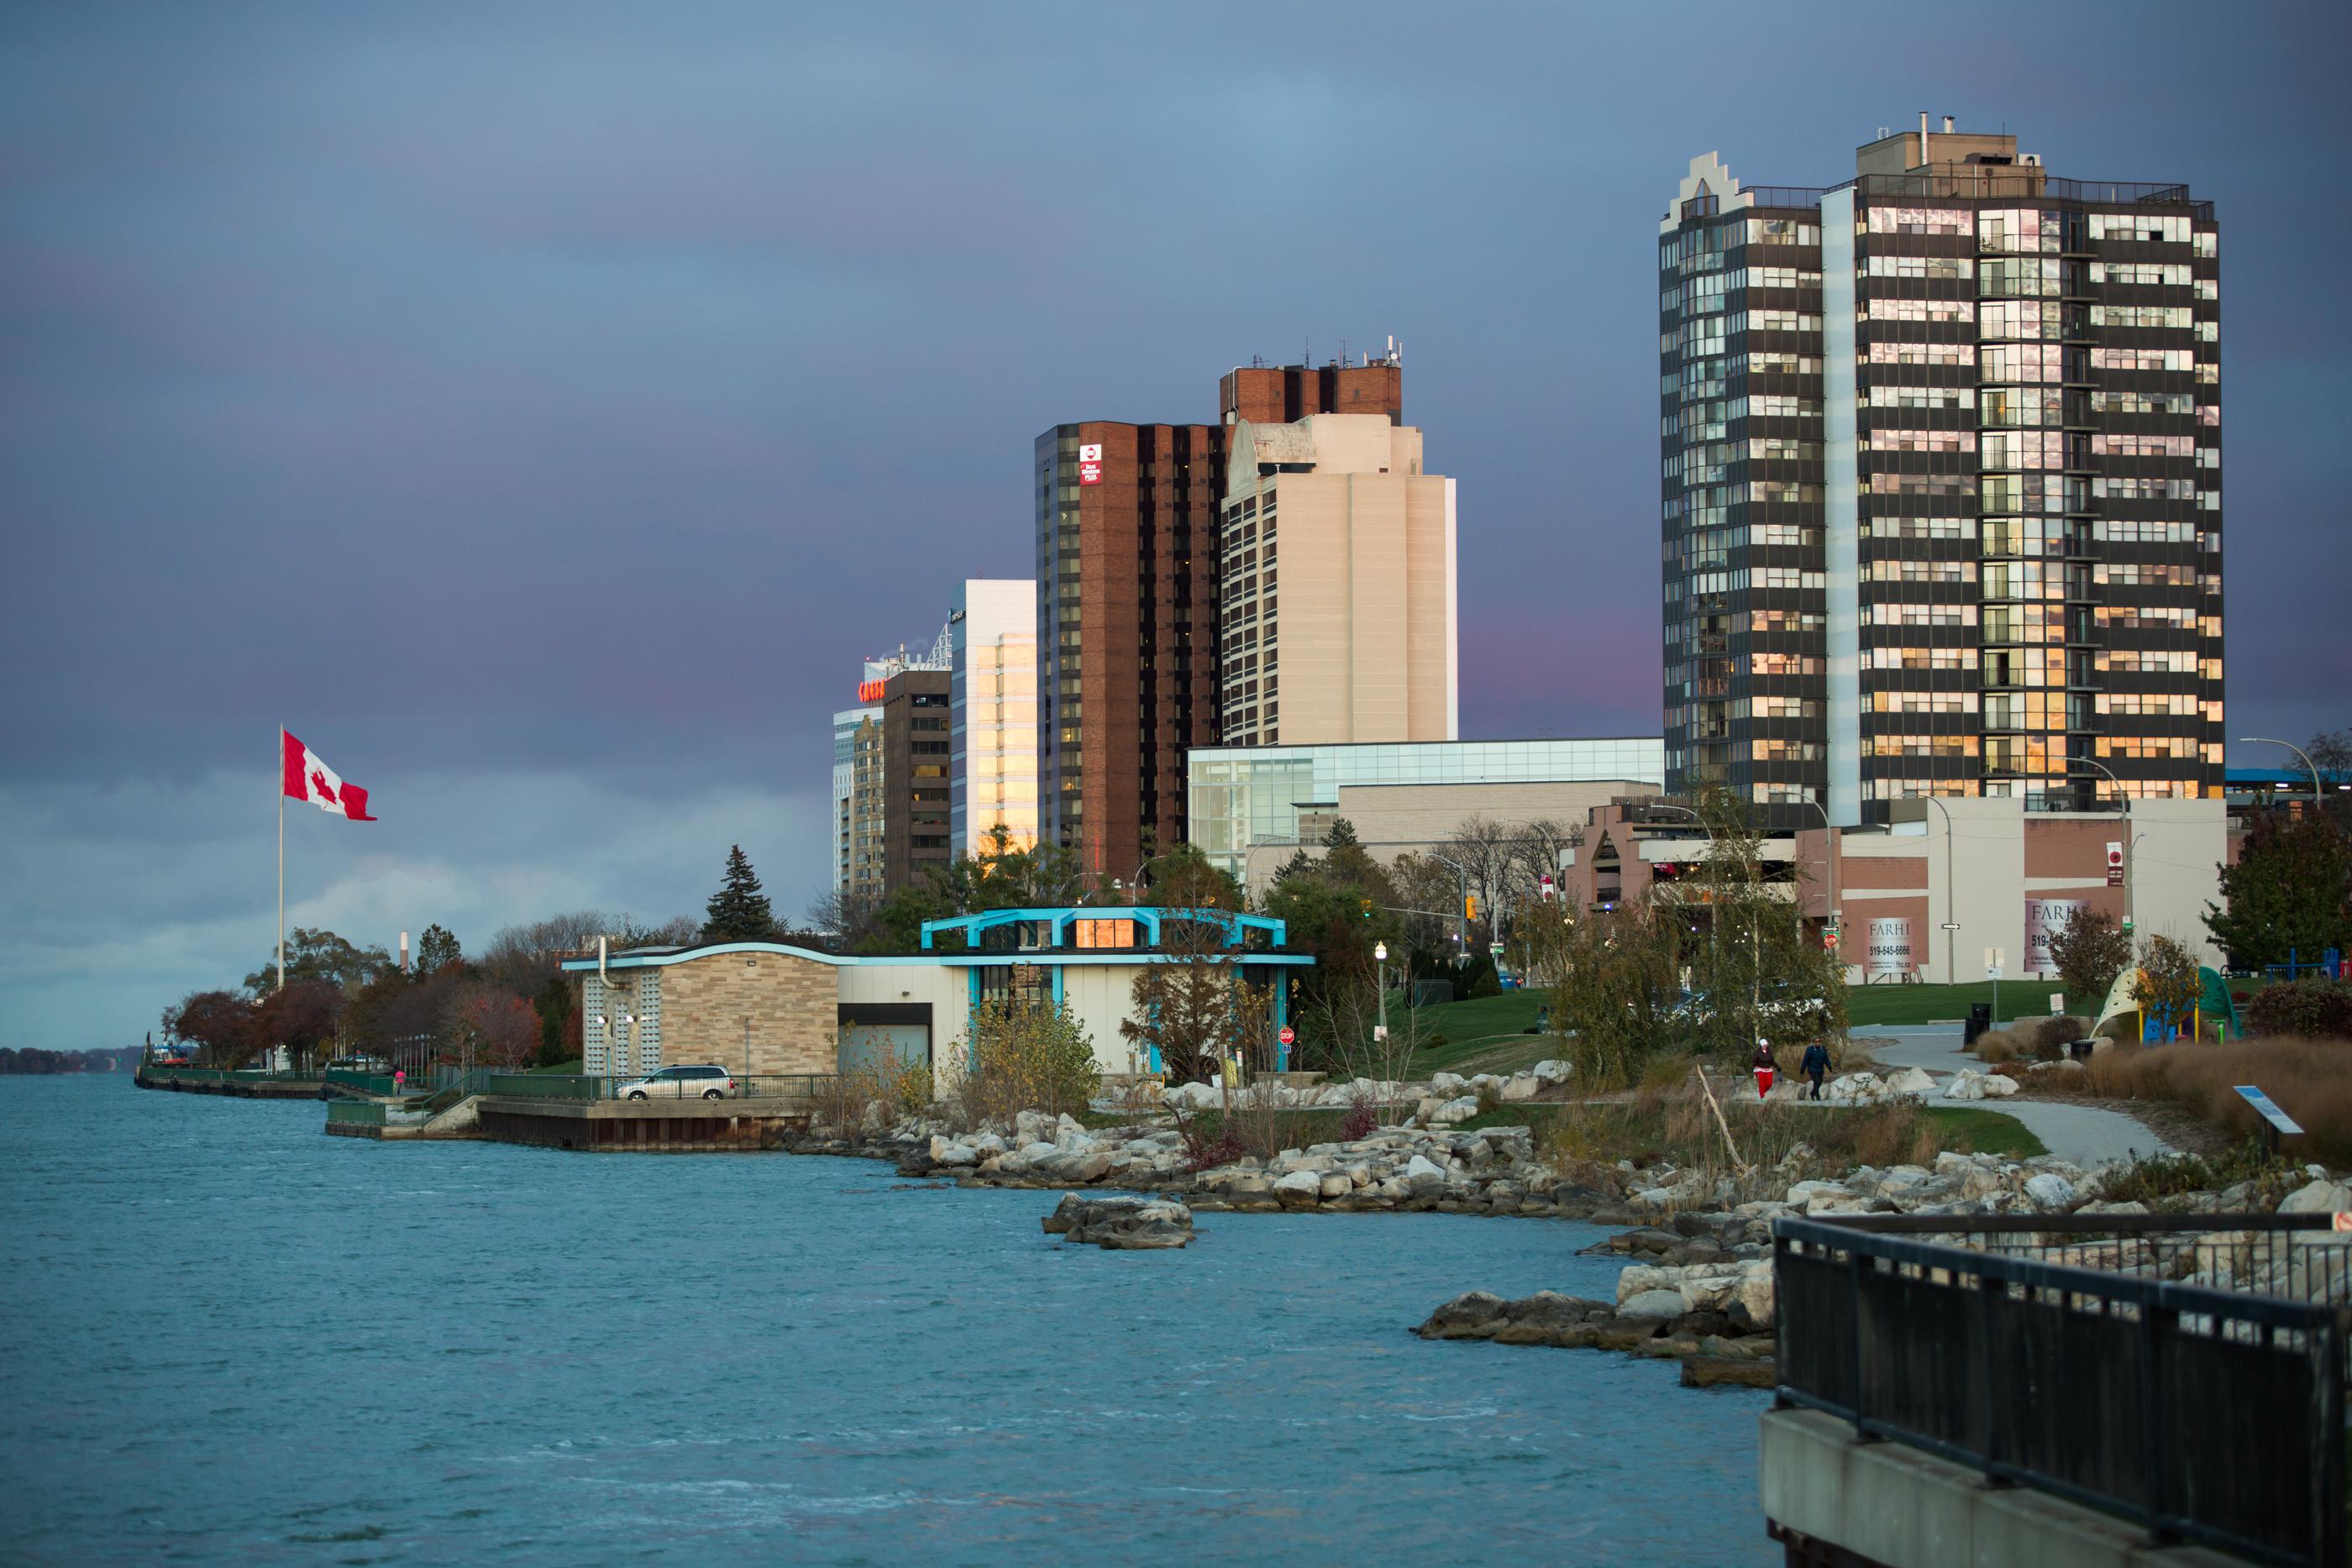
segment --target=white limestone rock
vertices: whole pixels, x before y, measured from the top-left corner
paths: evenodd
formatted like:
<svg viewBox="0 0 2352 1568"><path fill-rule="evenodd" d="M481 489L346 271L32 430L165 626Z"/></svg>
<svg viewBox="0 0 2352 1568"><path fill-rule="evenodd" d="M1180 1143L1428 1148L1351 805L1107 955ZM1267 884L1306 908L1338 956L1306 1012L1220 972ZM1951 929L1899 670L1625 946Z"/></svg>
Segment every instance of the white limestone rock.
<svg viewBox="0 0 2352 1568"><path fill-rule="evenodd" d="M1931 1074L1922 1069L1915 1067L1903 1070L1888 1076L1885 1081L1885 1087L1890 1095L1911 1096L1925 1096L1934 1093L1935 1082Z"/></svg>
<svg viewBox="0 0 2352 1568"><path fill-rule="evenodd" d="M2060 1212L2068 1210L2080 1200L2075 1186L2063 1176L2051 1171L2044 1171L2029 1177L2024 1184L2025 1194L2037 1207L2046 1211Z"/></svg>
<svg viewBox="0 0 2352 1568"><path fill-rule="evenodd" d="M2276 1212L2283 1214L2325 1213L2352 1211L2352 1187L2328 1180L2314 1180L2289 1194L2278 1204Z"/></svg>

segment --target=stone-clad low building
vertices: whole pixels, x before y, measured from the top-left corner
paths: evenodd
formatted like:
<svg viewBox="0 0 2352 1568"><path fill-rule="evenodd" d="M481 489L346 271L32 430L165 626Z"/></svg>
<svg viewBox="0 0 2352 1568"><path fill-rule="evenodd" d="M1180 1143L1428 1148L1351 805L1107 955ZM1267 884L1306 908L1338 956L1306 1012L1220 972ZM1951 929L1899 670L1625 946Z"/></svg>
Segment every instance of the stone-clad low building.
<svg viewBox="0 0 2352 1568"><path fill-rule="evenodd" d="M1156 1071L1158 1062L1134 1059L1118 1026L1131 1015L1134 981L1149 966L1179 960L1161 939L1175 920L1192 920L1220 926L1240 980L1269 988L1275 998L1273 1030L1287 1020L1289 970L1314 963L1310 956L1286 952L1284 922L1261 916L1122 906L993 911L925 924L925 953L874 956L834 955L772 942L731 942L638 949L565 962L583 982L584 1072L593 1076L639 1074L676 1063L716 1063L750 1076L822 1074L889 1055L953 1075L972 1009L984 998L1004 997L1066 1003L1093 1040L1097 1065L1107 1075Z"/></svg>

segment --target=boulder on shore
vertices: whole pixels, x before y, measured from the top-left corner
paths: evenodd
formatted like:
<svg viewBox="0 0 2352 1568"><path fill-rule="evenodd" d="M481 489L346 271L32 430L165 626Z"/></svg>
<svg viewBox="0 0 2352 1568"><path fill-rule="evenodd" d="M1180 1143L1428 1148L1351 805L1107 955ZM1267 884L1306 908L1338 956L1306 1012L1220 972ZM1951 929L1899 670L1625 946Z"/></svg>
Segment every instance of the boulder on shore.
<svg viewBox="0 0 2352 1568"><path fill-rule="evenodd" d="M1181 1203L1130 1197L1096 1197L1073 1192L1065 1194L1054 1212L1041 1220L1046 1234L1059 1234L1069 1243L1096 1245L1108 1249L1180 1249L1188 1245L1194 1236L1192 1209Z"/></svg>

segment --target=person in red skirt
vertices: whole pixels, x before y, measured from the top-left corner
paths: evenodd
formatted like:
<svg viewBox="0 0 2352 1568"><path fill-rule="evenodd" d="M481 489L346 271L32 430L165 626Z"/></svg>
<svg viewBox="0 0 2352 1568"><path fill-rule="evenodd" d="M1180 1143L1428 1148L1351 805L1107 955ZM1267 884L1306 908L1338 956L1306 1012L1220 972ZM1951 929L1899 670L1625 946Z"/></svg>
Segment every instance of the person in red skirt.
<svg viewBox="0 0 2352 1568"><path fill-rule="evenodd" d="M1757 1083L1759 1101L1769 1096L1776 1075L1777 1067L1768 1041L1763 1037L1758 1037L1757 1049L1750 1065Z"/></svg>

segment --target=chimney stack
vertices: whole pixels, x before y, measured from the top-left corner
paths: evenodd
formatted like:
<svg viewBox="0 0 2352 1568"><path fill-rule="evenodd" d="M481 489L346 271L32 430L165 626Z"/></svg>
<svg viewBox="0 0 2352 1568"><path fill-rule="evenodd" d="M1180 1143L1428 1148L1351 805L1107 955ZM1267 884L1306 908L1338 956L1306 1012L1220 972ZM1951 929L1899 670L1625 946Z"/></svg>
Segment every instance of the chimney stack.
<svg viewBox="0 0 2352 1568"><path fill-rule="evenodd" d="M1955 123L1953 116L1948 115L1943 117L1943 132L1948 135L1954 134Z"/></svg>
<svg viewBox="0 0 2352 1568"><path fill-rule="evenodd" d="M1922 168L1927 167L1931 161L1929 155L1929 113L1923 110L1920 114L1920 163Z"/></svg>
<svg viewBox="0 0 2352 1568"><path fill-rule="evenodd" d="M402 974L406 975L410 969L410 946L409 933L403 929L399 934L399 965Z"/></svg>

